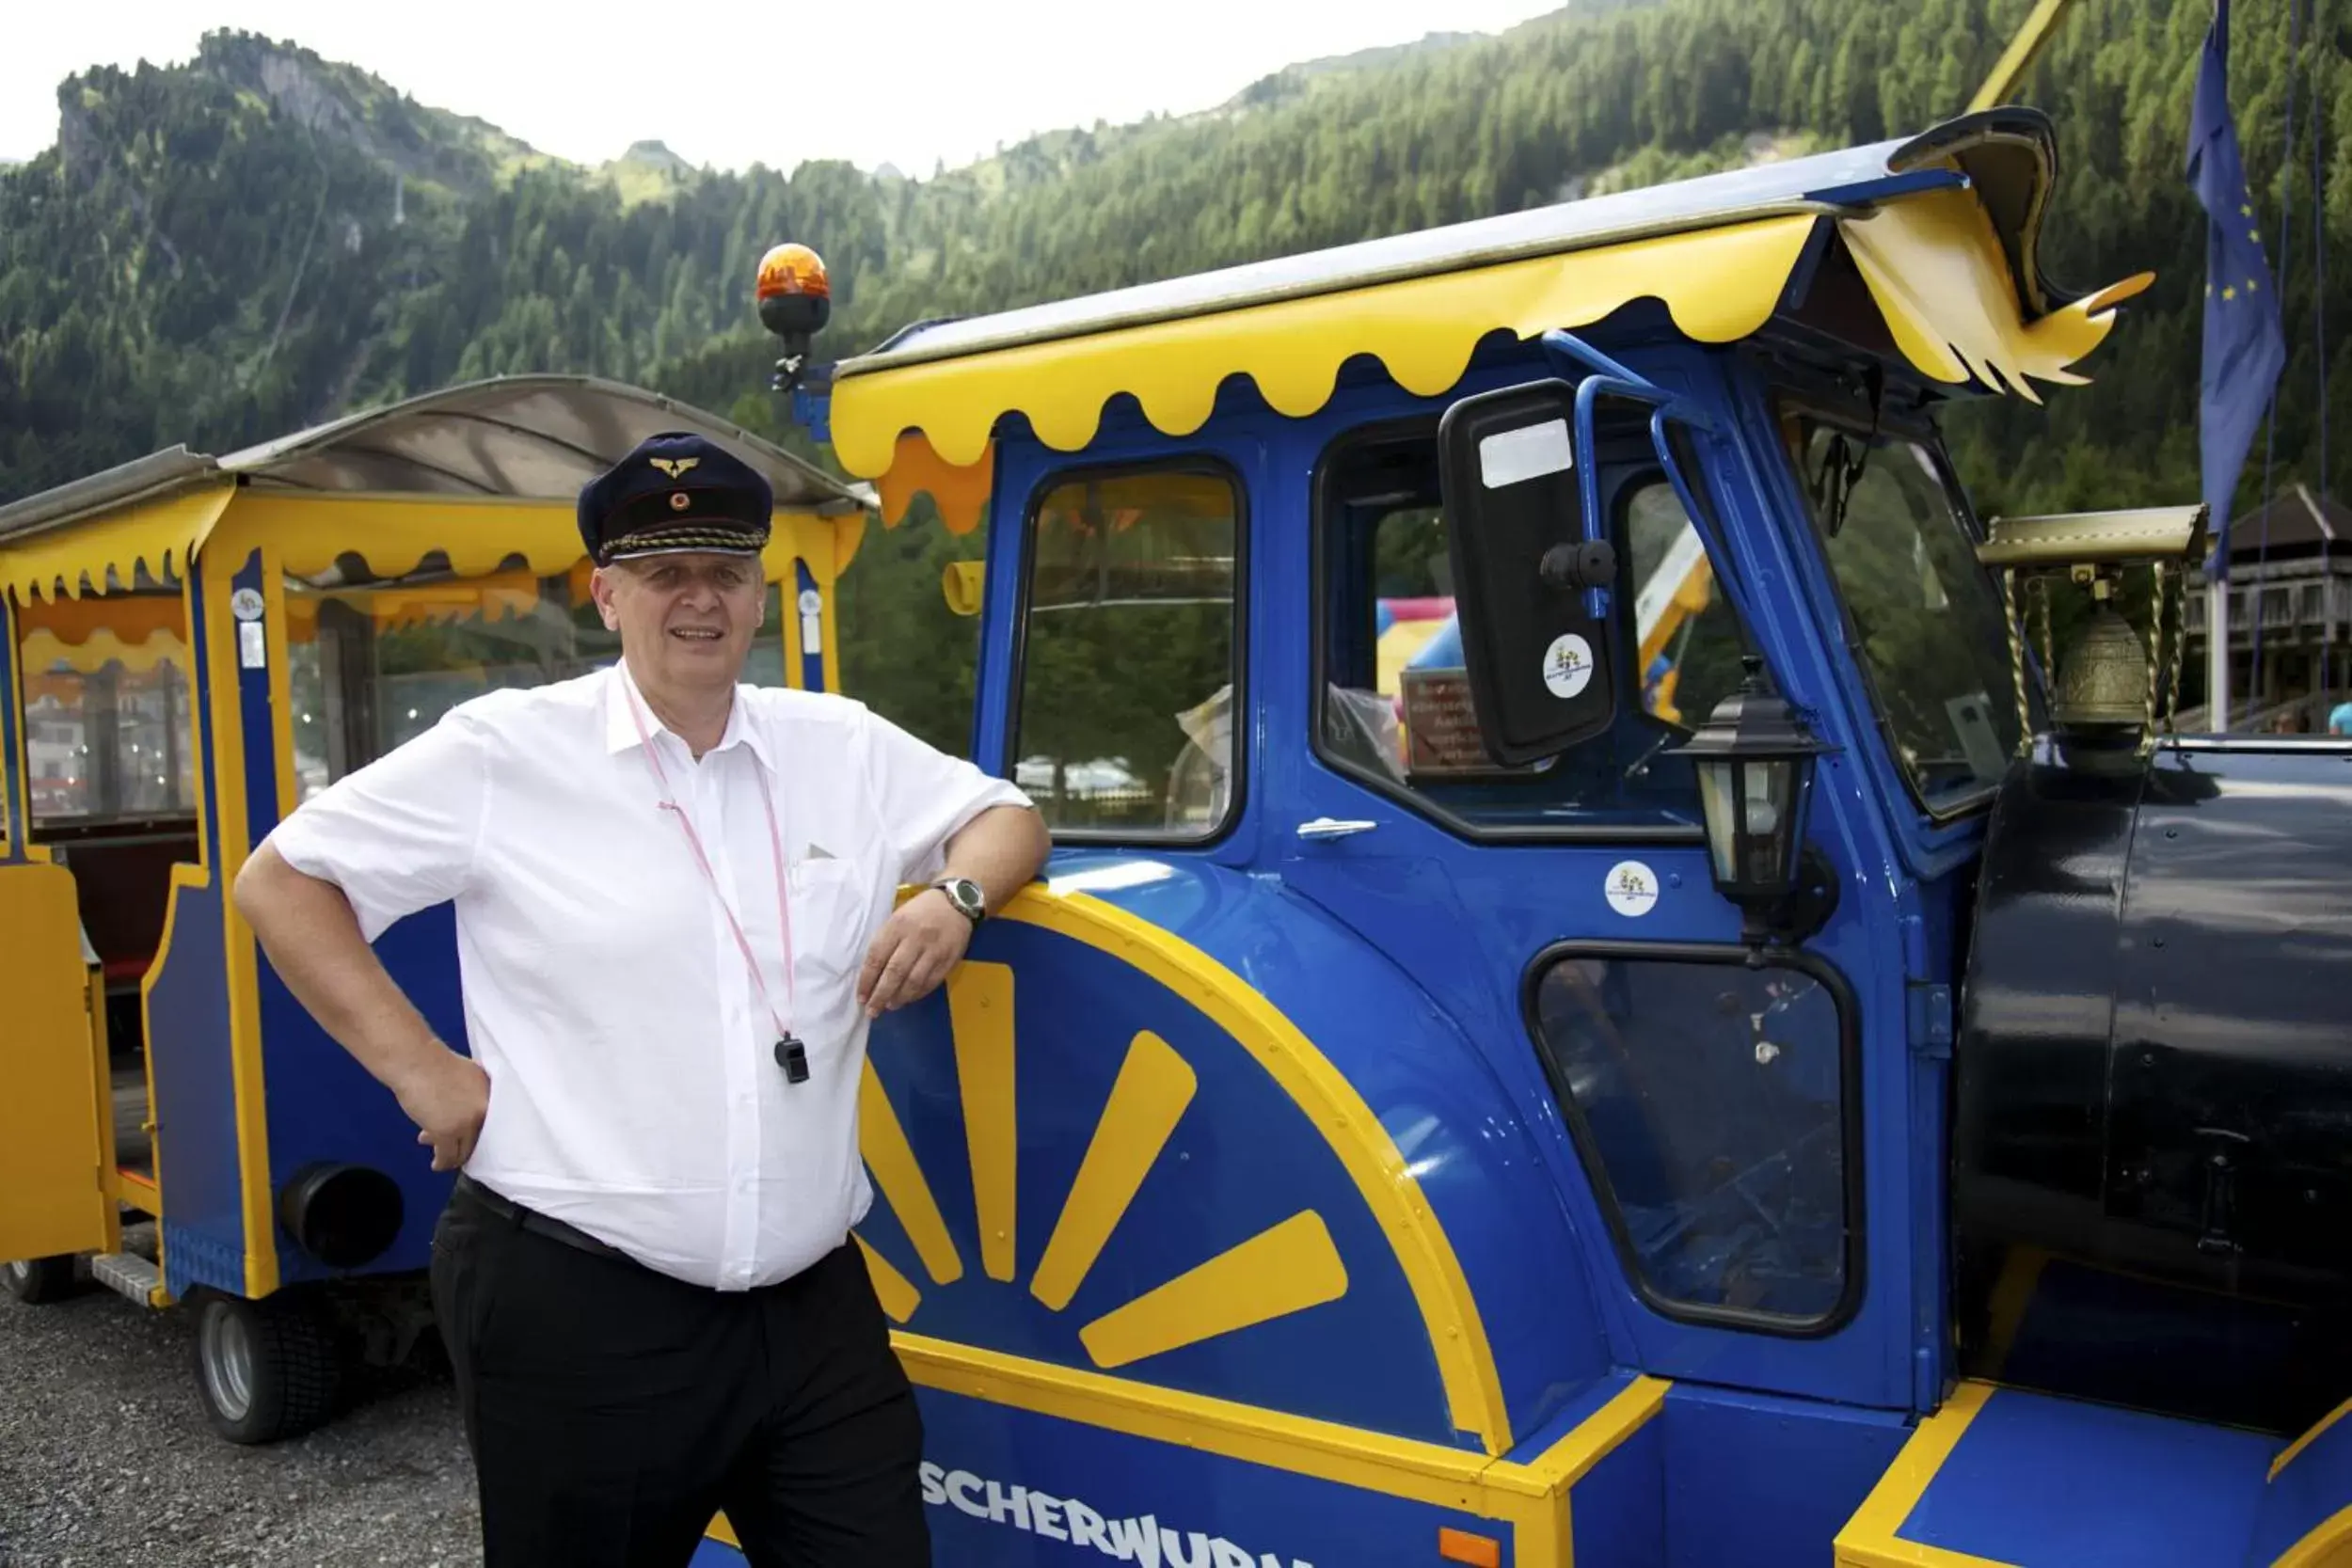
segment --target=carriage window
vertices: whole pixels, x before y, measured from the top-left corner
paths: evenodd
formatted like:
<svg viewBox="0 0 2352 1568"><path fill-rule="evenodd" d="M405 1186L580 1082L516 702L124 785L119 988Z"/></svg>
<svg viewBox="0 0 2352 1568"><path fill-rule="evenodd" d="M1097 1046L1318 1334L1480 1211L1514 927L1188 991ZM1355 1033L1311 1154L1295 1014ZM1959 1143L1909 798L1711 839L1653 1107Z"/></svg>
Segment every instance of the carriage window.
<svg viewBox="0 0 2352 1568"><path fill-rule="evenodd" d="M1532 1014L1536 1046L1626 1266L1646 1299L1670 1315L1728 1319L1764 1328L1820 1329L1845 1306L1861 1224L1853 1194L1851 1101L1855 1053L1850 1008L1828 971L1771 964L1750 969L1738 953L1720 959L1661 959L1616 952L1604 956L1569 952L1543 972Z"/></svg>
<svg viewBox="0 0 2352 1568"><path fill-rule="evenodd" d="M198 785L183 601L177 593L87 596L80 600L27 606L19 614L19 652L23 671L25 795L31 825L190 816L196 809Z"/></svg>
<svg viewBox="0 0 2352 1568"><path fill-rule="evenodd" d="M1629 689L1615 728L1562 756L1513 769L1492 764L1480 742L1453 591L1434 438L1422 436L1343 442L1327 461L1321 491L1318 544L1324 624L1317 752L1327 765L1471 829L1490 832L1581 826L1695 829L1702 821L1691 768L1662 753L1687 737L1740 682L1742 636L1700 534L1661 469L1643 423L1601 443L1623 462L1603 471L1600 488L1622 568L1615 610L1623 638L1617 662Z"/></svg>
<svg viewBox="0 0 2352 1568"><path fill-rule="evenodd" d="M1240 507L1236 486L1218 472L1164 468L1093 475L1058 483L1042 496L1028 521L1028 557L1014 752L1015 776L1055 830L1103 832L1124 838L1202 838L1226 822L1234 798L1233 696L1239 680L1236 581Z"/></svg>
<svg viewBox="0 0 2352 1568"><path fill-rule="evenodd" d="M398 581L288 578L285 587L296 804L433 726L453 706L498 688L536 686L577 676L619 657L619 637L605 628L588 592L588 568L543 578L522 571L457 578L429 557L417 572ZM781 602L776 585L770 584L766 621L751 647L742 679L755 685L785 685Z"/></svg>

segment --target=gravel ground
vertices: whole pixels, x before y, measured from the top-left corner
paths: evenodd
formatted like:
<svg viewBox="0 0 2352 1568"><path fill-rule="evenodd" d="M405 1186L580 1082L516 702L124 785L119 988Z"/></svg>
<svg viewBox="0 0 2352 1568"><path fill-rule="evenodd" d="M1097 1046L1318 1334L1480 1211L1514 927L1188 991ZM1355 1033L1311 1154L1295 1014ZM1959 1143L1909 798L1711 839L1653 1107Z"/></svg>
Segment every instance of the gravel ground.
<svg viewBox="0 0 2352 1568"><path fill-rule="evenodd" d="M245 1448L217 1439L205 1423L192 1372L193 1312L146 1310L96 1285L64 1302L30 1307L0 1291L0 1568L477 1568L481 1561L473 1474L448 1374L430 1366L396 1371L359 1369L348 1377L341 1413L310 1435L278 1445Z"/></svg>

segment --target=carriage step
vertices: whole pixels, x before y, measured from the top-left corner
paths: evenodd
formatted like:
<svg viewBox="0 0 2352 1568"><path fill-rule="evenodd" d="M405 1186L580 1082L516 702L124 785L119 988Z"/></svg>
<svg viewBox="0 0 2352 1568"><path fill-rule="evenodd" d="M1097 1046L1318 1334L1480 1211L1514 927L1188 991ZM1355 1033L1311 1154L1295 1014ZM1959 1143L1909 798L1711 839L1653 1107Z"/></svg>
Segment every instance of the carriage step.
<svg viewBox="0 0 2352 1568"><path fill-rule="evenodd" d="M144 1307L152 1305L154 1293L161 1288L162 1276L157 1265L148 1259L130 1253L110 1253L94 1256L89 1266L92 1277L100 1283Z"/></svg>

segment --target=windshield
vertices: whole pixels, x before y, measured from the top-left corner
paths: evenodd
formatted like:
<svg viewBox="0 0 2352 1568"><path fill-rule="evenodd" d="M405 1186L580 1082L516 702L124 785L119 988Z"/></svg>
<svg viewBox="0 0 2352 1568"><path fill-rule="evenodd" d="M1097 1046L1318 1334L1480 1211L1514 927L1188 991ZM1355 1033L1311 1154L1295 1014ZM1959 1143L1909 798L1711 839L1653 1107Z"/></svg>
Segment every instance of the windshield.
<svg viewBox="0 0 2352 1568"><path fill-rule="evenodd" d="M1919 440L1883 434L1872 439L1848 426L1800 411L1786 411L1782 428L1846 610L1850 639L1863 666L1889 742L1915 797L1929 813L1941 817L1975 805L1996 784L2018 743L2021 730L1998 589L1975 559L1973 542L1934 451Z"/></svg>

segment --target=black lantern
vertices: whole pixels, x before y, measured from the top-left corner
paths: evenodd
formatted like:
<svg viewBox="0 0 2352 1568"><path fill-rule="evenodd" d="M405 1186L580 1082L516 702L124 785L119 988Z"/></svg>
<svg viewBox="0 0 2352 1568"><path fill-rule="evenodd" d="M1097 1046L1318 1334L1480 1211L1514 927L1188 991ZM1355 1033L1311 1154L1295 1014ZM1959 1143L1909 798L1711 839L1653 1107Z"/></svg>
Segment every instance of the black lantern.
<svg viewBox="0 0 2352 1568"><path fill-rule="evenodd" d="M1836 880L1825 858L1805 847L1804 825L1817 758L1836 749L1813 736L1788 703L1771 689L1758 657L1746 656L1744 684L1716 706L1704 725L1674 753L1692 760L1700 790L1713 878L1720 892L1744 911L1743 933L1751 944L1802 940L1825 924L1836 902Z"/></svg>

